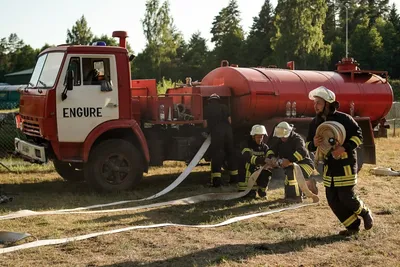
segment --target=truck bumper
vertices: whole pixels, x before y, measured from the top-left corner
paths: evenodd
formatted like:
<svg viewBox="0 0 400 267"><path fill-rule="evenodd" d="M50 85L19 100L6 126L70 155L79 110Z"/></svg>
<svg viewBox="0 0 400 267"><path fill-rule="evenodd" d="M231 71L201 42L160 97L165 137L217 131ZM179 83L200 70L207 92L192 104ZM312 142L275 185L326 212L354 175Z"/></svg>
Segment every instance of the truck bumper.
<svg viewBox="0 0 400 267"><path fill-rule="evenodd" d="M23 158L32 161L42 163L46 163L47 161L46 153L45 151L45 147L33 144L19 139L20 138L15 138L14 141L16 154L21 156Z"/></svg>

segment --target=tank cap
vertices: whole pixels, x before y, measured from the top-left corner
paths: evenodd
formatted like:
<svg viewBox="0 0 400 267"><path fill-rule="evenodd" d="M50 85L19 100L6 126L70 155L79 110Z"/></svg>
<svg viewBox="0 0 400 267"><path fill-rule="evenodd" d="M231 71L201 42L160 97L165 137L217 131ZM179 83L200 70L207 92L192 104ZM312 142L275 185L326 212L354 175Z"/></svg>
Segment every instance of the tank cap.
<svg viewBox="0 0 400 267"><path fill-rule="evenodd" d="M353 58L341 58L343 59L336 64L338 72L339 71L355 71L360 70L359 65L359 63Z"/></svg>

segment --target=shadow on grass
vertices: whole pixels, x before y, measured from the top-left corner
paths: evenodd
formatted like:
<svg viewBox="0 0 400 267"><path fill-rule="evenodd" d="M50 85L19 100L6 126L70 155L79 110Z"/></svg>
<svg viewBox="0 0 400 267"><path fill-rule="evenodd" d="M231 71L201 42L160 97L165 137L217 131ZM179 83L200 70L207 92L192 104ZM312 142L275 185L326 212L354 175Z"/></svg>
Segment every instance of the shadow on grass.
<svg viewBox="0 0 400 267"><path fill-rule="evenodd" d="M183 256L173 257L163 260L151 262L144 262L136 261L122 262L109 265L102 265L102 267L119 267L132 266L155 267L164 267L169 266L173 267L178 266L195 266L202 267L221 264L231 261L241 264L247 259L251 258L258 255L269 255L284 254L301 251L305 248L312 248L345 240L345 238L335 235L328 235L330 236L318 237L310 237L299 239L294 239L273 243L268 242L255 244L245 244L225 245L199 251L184 255Z"/></svg>
<svg viewBox="0 0 400 267"><path fill-rule="evenodd" d="M73 208L125 200L132 200L146 198L159 192L168 186L178 177L180 172L167 174L146 176L136 188L130 191L107 193L100 193L94 192L86 182L70 182L59 179L45 182L9 184L4 185L5 194L14 198L13 201L2 206L0 212L6 213L23 209L35 210L62 209ZM152 203L176 199L213 192L235 192L237 188L233 187L213 188L207 185L209 182L209 171L192 172L183 182L170 192L158 199L152 201ZM272 189L283 187L283 181L278 181L273 179L269 188Z"/></svg>

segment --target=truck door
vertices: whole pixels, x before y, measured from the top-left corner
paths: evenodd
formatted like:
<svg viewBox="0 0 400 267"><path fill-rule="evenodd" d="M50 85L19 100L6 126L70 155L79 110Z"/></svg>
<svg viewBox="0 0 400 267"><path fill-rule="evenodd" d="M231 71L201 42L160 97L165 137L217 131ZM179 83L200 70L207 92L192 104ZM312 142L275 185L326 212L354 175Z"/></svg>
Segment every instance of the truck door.
<svg viewBox="0 0 400 267"><path fill-rule="evenodd" d="M114 120L119 118L118 98L118 84L116 68L116 61L114 55L68 55L63 68L56 91L57 128L59 142L83 142L91 131L99 125L107 121ZM69 91L65 91L65 78L68 70L72 70L74 75L74 83L73 90ZM63 100L62 96L63 92L66 93L66 98Z"/></svg>

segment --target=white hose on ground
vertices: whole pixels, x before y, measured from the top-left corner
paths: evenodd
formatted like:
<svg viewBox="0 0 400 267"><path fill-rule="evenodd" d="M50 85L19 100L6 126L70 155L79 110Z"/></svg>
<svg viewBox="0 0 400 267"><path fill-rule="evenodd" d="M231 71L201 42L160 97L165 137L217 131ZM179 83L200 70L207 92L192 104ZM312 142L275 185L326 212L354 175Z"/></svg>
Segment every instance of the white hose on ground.
<svg viewBox="0 0 400 267"><path fill-rule="evenodd" d="M107 231L87 234L73 237L57 239L39 240L11 247L3 248L0 249L0 254L31 248L49 245L54 245L67 243L69 242L87 239L99 236L123 232L140 229L156 228L161 227L174 226L198 228L210 228L223 226L244 220L289 210L297 209L299 208L317 204L318 203L305 203L291 206L284 208L271 210L269 211L258 213L235 217L217 224L207 225L189 225L168 223L164 223L152 225L143 225L111 230ZM195 196L161 203L157 203L133 208L140 209L166 205L181 205L197 203L202 201L219 200L228 200L243 197L251 190L263 168L261 168L250 176L247 189L243 192L227 193L214 193ZM111 211L76 211L75 213L109 212ZM126 209L121 209L118 211L127 210L131 210L131 208Z"/></svg>
<svg viewBox="0 0 400 267"><path fill-rule="evenodd" d="M203 201L220 200L228 200L240 198L246 195L253 187L262 170L267 167L267 164L255 172L249 177L248 186L244 192L220 193L212 193L189 197L181 199L129 208L106 210L87 211L86 209L97 207L101 207L111 204L96 205L88 207L66 210L50 211L46 212L22 211L7 215L1 216L1 220L30 216L40 215L63 214L104 213L135 210L170 205L182 205L198 203ZM200 228L209 228L222 226L248 219L294 209L314 205L318 202L318 198L312 197L314 203L306 203L254 214L245 215L232 218L220 223L211 225L189 225L166 223L151 225L143 225L111 230L107 231L66 238L43 240L39 240L15 246L0 249L0 254L36 247L50 245L62 244L74 241L82 240L104 235L129 231L139 229L153 228L171 226L191 227ZM176 182L180 176L171 185L157 194L143 200L152 199L168 192L178 185L181 181ZM302 172L298 173L298 164L295 170L295 175L302 186L306 183L301 182L304 178ZM202 147L207 146L208 149L210 140L208 136ZM194 161L194 159L185 171L194 167L191 165ZM26 237L30 234L23 233ZM124 203L136 201L124 201ZM118 204L123 204L120 202L114 202ZM303 192L308 192L305 188ZM202 154L198 153L196 156Z"/></svg>

